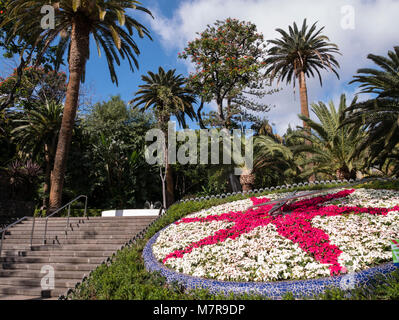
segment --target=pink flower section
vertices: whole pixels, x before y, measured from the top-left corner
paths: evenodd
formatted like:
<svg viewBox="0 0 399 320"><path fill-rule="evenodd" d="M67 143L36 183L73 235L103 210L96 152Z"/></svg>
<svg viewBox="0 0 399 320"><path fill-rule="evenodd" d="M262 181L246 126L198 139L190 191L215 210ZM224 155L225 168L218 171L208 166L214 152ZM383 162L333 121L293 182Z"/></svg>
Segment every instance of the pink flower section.
<svg viewBox="0 0 399 320"><path fill-rule="evenodd" d="M346 268L342 266L338 263L338 257L342 252L337 246L330 244L329 237L323 230L312 227L311 220L316 216L335 216L345 214L352 214L367 213L372 214L385 215L390 211L399 210L399 205L392 208L363 208L348 206L339 207L334 205L326 206L325 207L320 205L331 200L345 197L354 192L354 189L342 191L332 194L301 200L289 205L285 205L281 210L287 214L274 217L267 214L274 205L266 205L250 210L246 213L238 212L231 212L220 215L210 215L206 217L188 218L184 218L174 223L177 224L199 222L226 221L234 223L231 228L218 230L212 235L192 243L182 250L177 250L169 254L163 259L163 263L172 258L181 258L186 254L191 252L195 248L199 248L203 246L224 242L227 238L235 239L241 235L249 232L255 228L261 226L266 226L270 223L275 225L279 234L284 237L298 244L300 248L309 254L320 263L329 264L330 271L331 275L336 275L347 272ZM268 198L251 198L254 205L270 201Z"/></svg>

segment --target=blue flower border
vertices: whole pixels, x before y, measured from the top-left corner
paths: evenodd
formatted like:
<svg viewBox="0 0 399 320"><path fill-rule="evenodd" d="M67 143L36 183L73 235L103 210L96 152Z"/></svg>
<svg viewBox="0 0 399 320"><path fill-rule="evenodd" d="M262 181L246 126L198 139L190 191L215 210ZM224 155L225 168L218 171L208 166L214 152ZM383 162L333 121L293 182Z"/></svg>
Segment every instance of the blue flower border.
<svg viewBox="0 0 399 320"><path fill-rule="evenodd" d="M168 283L177 282L188 289L194 289L198 288L208 289L210 293L216 294L221 293L227 295L231 293L240 294L256 294L266 296L272 299L280 299L286 294L290 292L297 298L310 297L323 293L327 289L340 288L355 285L367 286L376 275L388 274L394 271L397 267L392 263L388 263L361 271L353 274L315 279L271 282L239 282L221 281L208 279L186 275L172 270L166 267L156 259L153 253L152 248L162 230L152 237L147 243L143 251L144 265L148 272L158 272L167 279Z"/></svg>

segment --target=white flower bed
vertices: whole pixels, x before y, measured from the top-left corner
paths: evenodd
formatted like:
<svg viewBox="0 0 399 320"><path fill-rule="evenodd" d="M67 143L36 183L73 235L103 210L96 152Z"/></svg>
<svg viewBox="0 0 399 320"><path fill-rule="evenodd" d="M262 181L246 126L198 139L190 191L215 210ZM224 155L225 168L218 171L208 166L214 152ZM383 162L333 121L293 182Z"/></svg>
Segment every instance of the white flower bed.
<svg viewBox="0 0 399 320"><path fill-rule="evenodd" d="M189 275L227 281L267 281L316 278L330 275L329 264L321 263L300 248L298 244L280 235L276 230L276 226L270 223L266 226L260 226L247 233L242 234L234 240L229 238L223 242L195 248L181 257L168 259L164 265L175 270ZM350 271L358 271L377 264L391 260L390 240L399 238L399 211L391 211L386 215L372 215L367 213L357 214L348 214L336 216L317 216L312 219L312 227L322 229L329 237L330 243L337 246L342 251L338 259L339 263ZM218 230L231 227L235 223L224 221L213 221L211 222L196 222L173 224L162 231L153 247L153 251L156 258L161 261L169 254L177 250L181 250L193 243L213 234ZM391 208L399 204L399 192L386 190L358 189L347 197L326 202L323 205ZM218 206L189 215L184 218L205 217L211 215L219 215L230 212L243 211L253 203L250 199L246 199ZM280 193L265 196L272 200L289 195Z"/></svg>

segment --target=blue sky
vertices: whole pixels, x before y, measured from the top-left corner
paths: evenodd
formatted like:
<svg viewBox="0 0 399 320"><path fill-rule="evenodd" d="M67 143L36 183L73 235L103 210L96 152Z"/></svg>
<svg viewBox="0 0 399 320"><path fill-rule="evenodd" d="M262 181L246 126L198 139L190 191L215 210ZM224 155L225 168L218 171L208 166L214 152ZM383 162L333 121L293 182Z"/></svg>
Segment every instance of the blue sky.
<svg viewBox="0 0 399 320"><path fill-rule="evenodd" d="M399 9L399 0L227 0L142 0L143 5L153 12L155 20L140 11L133 15L150 29L153 40L135 38L142 54L138 57L140 68L132 73L127 62L123 62L117 70L119 81L118 87L111 82L105 57L99 58L92 42L91 47L91 57L88 63L85 87L93 102L106 100L112 95L120 94L125 101L132 99L141 81L141 75L149 71L156 71L160 65L165 69L176 68L178 72L187 75L193 68L190 63L178 59L177 55L195 35L205 29L207 24L230 17L255 23L266 39L276 38L279 34L274 30L279 27L285 29L295 21L300 24L306 17L309 24L318 21L318 27L325 26L324 32L333 42L339 45L342 55L337 58L341 65L339 81L331 72L322 72L323 80L323 88L319 84L318 79L309 79L308 84L309 103L321 101L326 102L332 100L337 103L341 93L347 94L347 100L351 100L357 92L357 87L348 83L359 68L373 66L366 58L369 53L384 55L395 45L399 45L397 34L399 23L397 16ZM294 127L300 123L297 115L299 111L299 101L298 90L294 93L292 86L280 85L282 92L264 98L264 102L276 106L265 115L274 124L274 129L282 135L289 124ZM3 60L2 76L6 69ZM362 94L361 100L368 98Z"/></svg>

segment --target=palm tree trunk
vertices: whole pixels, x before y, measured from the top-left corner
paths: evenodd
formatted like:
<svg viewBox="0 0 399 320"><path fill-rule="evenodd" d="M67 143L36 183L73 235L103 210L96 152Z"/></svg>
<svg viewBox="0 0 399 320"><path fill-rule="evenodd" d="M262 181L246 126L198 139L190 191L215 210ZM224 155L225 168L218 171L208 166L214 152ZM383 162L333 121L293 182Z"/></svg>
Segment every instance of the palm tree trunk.
<svg viewBox="0 0 399 320"><path fill-rule="evenodd" d="M240 183L242 186L242 190L246 192L253 190L253 186L255 181L255 177L252 171L248 170L247 170L243 172L240 177Z"/></svg>
<svg viewBox="0 0 399 320"><path fill-rule="evenodd" d="M309 117L308 98L306 81L305 74L302 70L300 73L299 80L300 93L301 113L302 115L307 117L308 119ZM303 121L303 126L307 128L307 125L305 121Z"/></svg>
<svg viewBox="0 0 399 320"><path fill-rule="evenodd" d="M174 202L174 189L173 176L172 167L168 162L166 172L166 187L167 205L168 207L172 205Z"/></svg>
<svg viewBox="0 0 399 320"><path fill-rule="evenodd" d="M76 17L72 24L69 58L69 81L67 86L66 97L61 127L59 135L53 170L51 177L50 206L50 212L60 207L62 202L62 192L67 161L68 154L77 110L81 77L84 70L89 51L89 30L83 19Z"/></svg>
<svg viewBox="0 0 399 320"><path fill-rule="evenodd" d="M43 189L44 194L43 201L43 208L47 210L49 205L49 195L51 180L50 182L51 172L51 161L49 153L49 148L47 144L45 144L45 157L44 155L45 163L45 179Z"/></svg>
<svg viewBox="0 0 399 320"><path fill-rule="evenodd" d="M172 167L169 163L169 159L168 150L169 152L168 143L168 130L164 131L165 137L165 167L166 173L165 171L166 179L166 198L167 208L174 203L174 187L173 176ZM168 116L165 122L166 123L168 123L169 119L169 117Z"/></svg>
<svg viewBox="0 0 399 320"><path fill-rule="evenodd" d="M301 114L306 117L308 118L310 117L309 113L308 102L308 97L307 90L306 79L304 71L301 70L299 78L300 96L301 110ZM303 121L303 125L309 136L310 134L310 129L306 123L307 122ZM314 181L316 180L314 173L309 179L309 181ZM305 140L305 144L310 145L311 145L311 141ZM312 168L313 164L308 165ZM310 154L307 154L308 157L310 157Z"/></svg>

